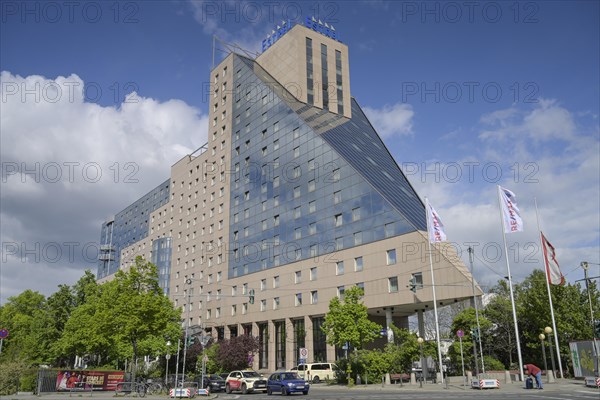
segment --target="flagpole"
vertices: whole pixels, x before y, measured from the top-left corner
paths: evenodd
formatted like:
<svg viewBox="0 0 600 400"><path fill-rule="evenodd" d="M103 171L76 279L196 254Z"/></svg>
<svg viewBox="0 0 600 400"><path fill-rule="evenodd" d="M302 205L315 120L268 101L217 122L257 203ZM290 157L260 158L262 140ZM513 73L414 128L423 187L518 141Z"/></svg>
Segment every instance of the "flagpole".
<svg viewBox="0 0 600 400"><path fill-rule="evenodd" d="M475 309L476 315L476 320L478 336L476 341L479 341L479 346L482 365L482 371L485 377L485 369L484 356L482 347L481 332L478 307L475 288L474 272L473 255L473 249L470 245L468 248L469 258L471 269L472 280L473 300L473 304Z"/></svg>
<svg viewBox="0 0 600 400"><path fill-rule="evenodd" d="M437 306L436 294L435 285L435 280L433 266L431 243L429 233L430 226L429 221L430 216L429 203L427 197L425 197L426 207L427 237L431 276L432 284L432 294L434 306L435 325L436 331L438 353L438 357L439 369L442 383L444 383L443 363L441 351L441 343L439 325Z"/></svg>
<svg viewBox="0 0 600 400"><path fill-rule="evenodd" d="M534 196L534 201L536 213L536 217L538 229L540 233L540 239L542 255L543 259L547 290L548 294L551 316L553 328L556 351L557 356L558 360L559 368L561 378L564 378L558 340L558 332L556 326L555 318L554 314L552 298L550 286L550 279L549 275L548 266L545 260L545 246L543 242L542 230L541 232L539 217L537 204L537 200Z"/></svg>
<svg viewBox="0 0 600 400"><path fill-rule="evenodd" d="M520 341L517 318L514 297L510 267L505 231L505 226L502 207L502 202L500 190L500 186L498 184L498 194L499 210L502 223L502 234L503 238L506 262L507 268L509 287L511 302L513 317L517 349L519 364L519 369L521 381L524 381L523 365L521 350Z"/></svg>

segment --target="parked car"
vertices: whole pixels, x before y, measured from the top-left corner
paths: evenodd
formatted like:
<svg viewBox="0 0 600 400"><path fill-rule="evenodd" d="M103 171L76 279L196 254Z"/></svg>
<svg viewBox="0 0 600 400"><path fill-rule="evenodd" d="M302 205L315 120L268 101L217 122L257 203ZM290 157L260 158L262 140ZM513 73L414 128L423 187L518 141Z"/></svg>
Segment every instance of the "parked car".
<svg viewBox="0 0 600 400"><path fill-rule="evenodd" d="M210 392L216 392L225 391L226 384L225 379L218 375L214 374L208 374L204 376L204 381L202 386L201 381L202 378L198 378L198 387L208 388Z"/></svg>
<svg viewBox="0 0 600 400"><path fill-rule="evenodd" d="M225 390L228 394L234 391L240 391L245 394L257 391L267 392L267 380L257 372L252 370L244 370L242 371L231 371L227 378Z"/></svg>
<svg viewBox="0 0 600 400"><path fill-rule="evenodd" d="M301 392L303 395L307 395L310 387L309 383L299 377L297 373L293 372L278 372L271 374L267 382L267 394L270 395L275 392L279 392L283 395L288 395L295 392Z"/></svg>
<svg viewBox="0 0 600 400"><path fill-rule="evenodd" d="M318 383L324 380L333 380L335 377L335 369L337 368L336 364L330 363L311 363L307 364L301 364L288 371L293 372L297 372L299 376L307 381L314 383Z"/></svg>

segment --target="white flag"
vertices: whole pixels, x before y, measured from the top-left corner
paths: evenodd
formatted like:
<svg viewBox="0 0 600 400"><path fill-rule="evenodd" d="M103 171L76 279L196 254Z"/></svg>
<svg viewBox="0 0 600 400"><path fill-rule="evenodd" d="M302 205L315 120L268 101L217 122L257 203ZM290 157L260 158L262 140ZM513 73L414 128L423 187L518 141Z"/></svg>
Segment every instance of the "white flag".
<svg viewBox="0 0 600 400"><path fill-rule="evenodd" d="M507 189L498 186L500 191L502 201L501 205L504 219L504 225L505 233L510 233L514 232L523 231L523 222L521 218L519 210L516 203L516 197L514 193Z"/></svg>
<svg viewBox="0 0 600 400"><path fill-rule="evenodd" d="M545 266L547 272L548 282L554 285L565 285L565 279L560 270L559 265L556 259L556 255L554 247L550 243L540 231L541 236Z"/></svg>
<svg viewBox="0 0 600 400"><path fill-rule="evenodd" d="M427 200L427 206L428 210L427 217L429 239L430 243L436 243L446 241L446 235L444 231L444 226L441 220L436 212L429 202Z"/></svg>

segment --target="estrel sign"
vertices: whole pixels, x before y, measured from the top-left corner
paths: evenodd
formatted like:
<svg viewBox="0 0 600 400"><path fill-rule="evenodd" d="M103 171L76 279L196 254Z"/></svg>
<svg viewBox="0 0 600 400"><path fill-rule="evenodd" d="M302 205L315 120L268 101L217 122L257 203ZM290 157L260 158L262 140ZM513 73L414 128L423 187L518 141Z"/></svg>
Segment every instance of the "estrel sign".
<svg viewBox="0 0 600 400"><path fill-rule="evenodd" d="M271 46L280 38L292 28L292 24L290 20L286 21L282 21L282 24L277 26L267 37L267 38L262 41L262 50L263 52Z"/></svg>
<svg viewBox="0 0 600 400"><path fill-rule="evenodd" d="M332 39L339 41L339 36L333 25L328 25L327 23L323 23L321 20L317 20L313 17L307 16L305 20L305 25L306 27L322 34Z"/></svg>

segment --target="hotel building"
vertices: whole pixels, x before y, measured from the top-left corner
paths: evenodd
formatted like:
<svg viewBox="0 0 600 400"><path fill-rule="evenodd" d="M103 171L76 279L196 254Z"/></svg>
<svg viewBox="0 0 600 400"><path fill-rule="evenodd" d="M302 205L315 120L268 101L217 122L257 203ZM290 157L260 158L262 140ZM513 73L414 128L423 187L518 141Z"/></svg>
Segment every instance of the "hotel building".
<svg viewBox="0 0 600 400"><path fill-rule="evenodd" d="M103 225L101 253L98 266L98 280L106 280L119 269L128 268L139 254L158 266L163 290L182 311L185 326L201 326L217 340L247 333L259 337L261 346L253 361L254 369L268 371L297 365L300 347L308 349L307 362L334 361L342 350L327 344L321 328L331 299L355 284L364 288L364 302L372 319L383 326L408 327L408 316L417 314L423 332L422 312L434 308L424 205L350 92L348 47L336 39L336 31L310 19L294 26L287 22L263 43L263 52L254 58L232 52L210 72L208 144L173 164L169 179ZM433 247L433 265L438 303L443 306L472 296L471 275L450 245ZM413 277L419 286L415 293L406 286Z"/></svg>

